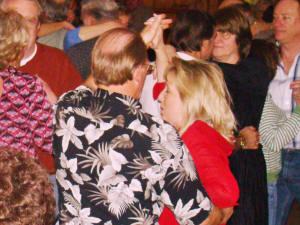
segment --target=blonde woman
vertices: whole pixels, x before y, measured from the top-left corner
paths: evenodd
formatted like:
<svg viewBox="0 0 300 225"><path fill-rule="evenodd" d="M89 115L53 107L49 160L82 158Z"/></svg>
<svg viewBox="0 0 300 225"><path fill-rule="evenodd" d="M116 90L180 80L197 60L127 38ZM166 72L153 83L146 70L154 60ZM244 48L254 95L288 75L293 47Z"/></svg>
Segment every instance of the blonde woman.
<svg viewBox="0 0 300 225"><path fill-rule="evenodd" d="M217 65L202 60L196 61L186 61L174 57L172 67L167 70L165 76L167 82L165 87L158 97L161 104L161 109L162 117L176 128L190 152L195 163L201 181L213 203L217 206L223 209L224 217L222 223L226 223L233 211L233 207L236 203L239 197L239 191L237 183L233 175L230 170L228 156L232 154L233 148L232 143L235 126L235 119L230 107L230 97L224 81L222 72ZM175 219L171 220L171 212L165 209L160 220L160 224L176 224Z"/></svg>

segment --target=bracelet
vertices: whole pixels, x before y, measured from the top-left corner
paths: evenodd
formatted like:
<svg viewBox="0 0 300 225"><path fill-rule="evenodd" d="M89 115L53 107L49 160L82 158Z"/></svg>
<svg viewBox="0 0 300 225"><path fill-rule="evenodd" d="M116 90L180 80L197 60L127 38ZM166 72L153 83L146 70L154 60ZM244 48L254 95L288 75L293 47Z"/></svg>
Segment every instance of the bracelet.
<svg viewBox="0 0 300 225"><path fill-rule="evenodd" d="M244 149L245 145L245 137L244 139L243 135L239 134L236 138L236 145L238 148L239 149Z"/></svg>

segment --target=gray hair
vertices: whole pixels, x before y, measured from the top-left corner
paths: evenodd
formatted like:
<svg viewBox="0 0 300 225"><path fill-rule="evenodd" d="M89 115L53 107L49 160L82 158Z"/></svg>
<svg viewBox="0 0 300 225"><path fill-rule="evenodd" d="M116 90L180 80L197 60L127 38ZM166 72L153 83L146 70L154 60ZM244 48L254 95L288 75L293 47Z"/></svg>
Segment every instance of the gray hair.
<svg viewBox="0 0 300 225"><path fill-rule="evenodd" d="M118 13L119 7L117 3L113 0L82 0L81 5L81 9L82 15L86 14L91 16L96 20L98 21L102 19L118 19Z"/></svg>
<svg viewBox="0 0 300 225"><path fill-rule="evenodd" d="M70 2L70 0L65 0L64 2L60 3L58 3L54 0L46 0L43 6L45 15L44 14L43 22L51 23L52 22L60 22L66 20Z"/></svg>

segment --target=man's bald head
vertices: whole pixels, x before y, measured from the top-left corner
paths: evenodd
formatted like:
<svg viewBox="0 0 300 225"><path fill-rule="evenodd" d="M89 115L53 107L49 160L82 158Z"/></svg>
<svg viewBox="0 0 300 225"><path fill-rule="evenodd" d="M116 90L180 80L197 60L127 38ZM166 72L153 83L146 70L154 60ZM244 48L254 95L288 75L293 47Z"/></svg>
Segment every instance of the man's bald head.
<svg viewBox="0 0 300 225"><path fill-rule="evenodd" d="M133 78L132 74L137 67L145 63L147 56L146 47L143 41L140 36L136 33L125 28L118 28L106 32L100 36L95 45L92 52L92 61L91 66L92 74L95 80L96 84L100 84L108 86L111 85L121 85Z"/></svg>

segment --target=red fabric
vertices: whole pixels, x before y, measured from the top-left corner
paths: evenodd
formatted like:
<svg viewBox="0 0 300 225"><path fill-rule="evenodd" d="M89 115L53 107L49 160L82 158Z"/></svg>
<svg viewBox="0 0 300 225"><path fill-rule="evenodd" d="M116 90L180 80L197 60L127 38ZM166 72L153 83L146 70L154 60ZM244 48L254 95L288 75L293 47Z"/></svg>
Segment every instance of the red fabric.
<svg viewBox="0 0 300 225"><path fill-rule="evenodd" d="M0 72L0 77L3 81L2 92L0 99L0 147L8 146L26 151L31 157L36 157L37 153L35 152L34 145L38 146L49 155L52 154L52 136L53 114L52 108L41 83L35 76L19 71L13 68L8 68Z"/></svg>
<svg viewBox="0 0 300 225"><path fill-rule="evenodd" d="M189 150L194 161L201 181L213 203L217 206L221 208L231 207L236 205L239 197L239 190L237 182L230 170L228 156L232 153L233 149L230 143L225 140L219 133L202 121L199 120L194 122L182 136L182 139ZM161 216L158 222L162 225L178 224L172 212L166 207L165 207Z"/></svg>
<svg viewBox="0 0 300 225"><path fill-rule="evenodd" d="M67 56L62 50L48 46L37 43L37 51L35 56L25 65L19 68L22 71L38 76L44 80L58 97L65 92L69 90L73 90L82 83L82 79L74 66Z"/></svg>
<svg viewBox="0 0 300 225"><path fill-rule="evenodd" d="M66 91L74 89L82 83L82 79L74 66L71 62L68 57L62 50L48 46L37 43L37 51L35 56L25 65L19 68L22 71L38 76L46 82L58 97ZM54 161L52 156L45 154L38 149L37 150L39 156L40 162L50 173L55 173Z"/></svg>
<svg viewBox="0 0 300 225"><path fill-rule="evenodd" d="M156 100L161 92L162 92L166 85L166 82L158 82L154 85L153 90L153 99L154 99Z"/></svg>

